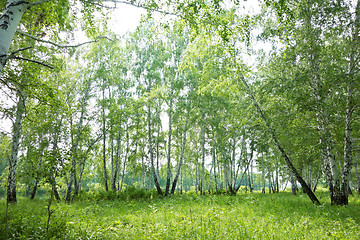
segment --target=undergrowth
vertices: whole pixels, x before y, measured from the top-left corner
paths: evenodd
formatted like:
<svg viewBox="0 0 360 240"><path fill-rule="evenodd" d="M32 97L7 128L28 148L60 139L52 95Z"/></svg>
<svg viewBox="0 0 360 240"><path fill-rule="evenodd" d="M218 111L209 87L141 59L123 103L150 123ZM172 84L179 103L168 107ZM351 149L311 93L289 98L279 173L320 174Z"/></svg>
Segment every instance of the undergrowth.
<svg viewBox="0 0 360 240"><path fill-rule="evenodd" d="M95 192L83 193L70 204L53 202L51 208L53 212L49 226L49 232L46 231L48 201L36 199L32 201L21 197L17 204L9 206L7 222L5 226L5 207L0 208L0 239L360 239L360 197L356 195L350 197L348 206L330 206L328 192L318 192L317 196L323 204L319 206L313 205L306 195L302 194L293 197L290 193L267 194L255 193L241 193L236 196L218 195L199 196L194 193L170 196L165 198L159 197L155 192L136 189L129 189L121 193L105 192ZM1 206L6 206L3 198L0 202Z"/></svg>

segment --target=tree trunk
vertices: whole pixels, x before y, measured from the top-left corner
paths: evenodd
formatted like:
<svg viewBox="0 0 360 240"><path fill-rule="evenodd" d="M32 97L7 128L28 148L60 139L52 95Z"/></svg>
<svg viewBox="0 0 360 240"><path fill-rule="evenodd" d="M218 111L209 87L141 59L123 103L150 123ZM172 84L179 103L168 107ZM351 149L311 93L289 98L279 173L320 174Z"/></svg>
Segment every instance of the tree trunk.
<svg viewBox="0 0 360 240"><path fill-rule="evenodd" d="M345 122L345 127L344 150L344 164L342 174L342 183L341 187L342 189L343 201L340 205L347 205L350 186L349 184L350 180L352 164L352 141L353 143L352 134L352 124L353 120L352 116L355 106L353 99L353 86L356 68L358 61L357 59L359 52L358 48L360 41L359 33L360 29L360 1L357 1L352 37L352 48L350 56L349 66L346 91L346 99Z"/></svg>
<svg viewBox="0 0 360 240"><path fill-rule="evenodd" d="M360 175L358 169L357 160L357 156L355 156L354 159L354 164L355 172L357 180L357 189L359 196L360 194Z"/></svg>
<svg viewBox="0 0 360 240"><path fill-rule="evenodd" d="M144 156L143 154L141 161L142 166L141 179L140 183L142 184L143 189L147 188L146 187L146 179L145 181L146 177L145 165L144 160Z"/></svg>
<svg viewBox="0 0 360 240"><path fill-rule="evenodd" d="M200 193L201 195L205 195L205 128L203 125L201 128L201 140L202 158L202 164L201 181L201 186ZM203 118L204 120L204 115Z"/></svg>
<svg viewBox="0 0 360 240"><path fill-rule="evenodd" d="M188 121L190 113L190 110L188 110L185 122L183 136L181 143L181 151L180 158L177 169L175 177L173 181L171 190L171 194L174 194L175 189L177 184L178 178L181 171L183 162L185 146L186 144L186 136Z"/></svg>
<svg viewBox="0 0 360 240"><path fill-rule="evenodd" d="M278 171L278 162L276 154L275 157L275 180L274 178L275 184L274 184L276 192L279 193L279 186ZM309 186L310 188L312 187L310 186Z"/></svg>
<svg viewBox="0 0 360 240"><path fill-rule="evenodd" d="M167 177L166 184L165 195L166 197L169 193L171 181L171 173L172 175L171 168L171 146L172 128L172 116L173 98L173 94L171 89L169 108L169 125L168 140L167 165ZM179 165L181 168L180 164Z"/></svg>
<svg viewBox="0 0 360 240"><path fill-rule="evenodd" d="M215 147L216 143L216 130L214 130L212 145L212 162L213 172L215 188L215 191L218 192L217 173L216 168L217 165L216 164L216 145Z"/></svg>
<svg viewBox="0 0 360 240"><path fill-rule="evenodd" d="M107 175L106 160L106 127L105 110L104 102L105 96L105 86L103 86L102 99L103 100L102 113L103 137L103 166L105 190L108 191Z"/></svg>
<svg viewBox="0 0 360 240"><path fill-rule="evenodd" d="M297 189L296 182L293 176L293 174L294 173L290 172L290 178L292 193L294 195L296 195Z"/></svg>
<svg viewBox="0 0 360 240"><path fill-rule="evenodd" d="M184 193L183 192L183 168L181 168L180 171L180 194Z"/></svg>
<svg viewBox="0 0 360 240"><path fill-rule="evenodd" d="M250 192L253 192L253 172L252 159L250 163L250 167L249 182Z"/></svg>
<svg viewBox="0 0 360 240"><path fill-rule="evenodd" d="M128 123L126 123L126 142L127 140L126 152L125 157L123 162L122 175L120 189L119 189L121 192L123 185L124 177L125 173L126 163L128 161L129 149L130 149L129 138Z"/></svg>
<svg viewBox="0 0 360 240"><path fill-rule="evenodd" d="M151 113L150 102L148 105L148 132L149 150L150 159L151 169L155 185L156 188L159 195L163 195L162 191L159 184L157 175L155 170L154 161L153 151L152 144L152 139L151 122Z"/></svg>
<svg viewBox="0 0 360 240"><path fill-rule="evenodd" d="M293 173L295 176L297 180L301 185L305 192L314 204L316 204L320 205L319 201L315 195L303 179L299 174L296 169L293 165L290 159L283 148L281 146L275 134L275 132L271 127L270 125L257 102L254 97L244 77L241 74L241 80L245 86L247 91L251 98L258 112L265 123L272 136L274 142L277 147L280 151L288 167Z"/></svg>
<svg viewBox="0 0 360 240"><path fill-rule="evenodd" d="M251 160L252 162L253 154L253 150L251 150L250 159L246 162L245 163L245 168L243 172L239 182L237 186L235 188L234 187L233 194L237 194L235 193L240 189L242 182L245 176L245 180L246 178L246 174L248 171L250 164ZM244 156L243 156L246 161L247 158L247 152L246 152L248 150L244 150L246 151L243 153Z"/></svg>
<svg viewBox="0 0 360 240"><path fill-rule="evenodd" d="M198 171L197 164L195 161L195 175L193 177L193 181L195 189L196 195L198 191L197 177L198 173L197 169ZM197 162L197 159L196 160Z"/></svg>
<svg viewBox="0 0 360 240"><path fill-rule="evenodd" d="M89 79L86 83L86 87L84 91L84 95L81 102L81 112L76 135L74 140L72 137L72 144L71 148L72 154L72 161L70 173L70 178L68 183L66 197L65 201L69 203L70 201L71 203L71 195L73 182L74 182L74 186L77 186L76 167L76 162L78 147L79 144L81 139L82 130L84 117L85 117L86 105L89 95L91 88L91 82ZM77 192L74 193L77 194Z"/></svg>
<svg viewBox="0 0 360 240"><path fill-rule="evenodd" d="M7 190L7 203L15 203L17 202L16 193L16 176L17 160L21 135L22 120L25 112L25 105L26 97L24 96L19 96L18 99L16 110L15 122L13 124L13 130L12 143L11 154L9 160L9 172ZM3 18L3 16L0 17Z"/></svg>
<svg viewBox="0 0 360 240"><path fill-rule="evenodd" d="M41 169L43 153L44 147L41 147L40 149L40 153L38 167L37 167L35 180L32 192L30 198L32 200L34 199L37 191L38 185L40 178L40 169Z"/></svg>
<svg viewBox="0 0 360 240"><path fill-rule="evenodd" d="M119 122L119 128L117 138L117 143L115 157L115 167L111 182L112 190L115 191L117 190L116 184L118 177L119 168L120 154L121 136L121 122Z"/></svg>
<svg viewBox="0 0 360 240"><path fill-rule="evenodd" d="M211 176L213 167L212 166L209 172L208 188L208 194L211 194Z"/></svg>
<svg viewBox="0 0 360 240"><path fill-rule="evenodd" d="M262 171L261 170L262 174L262 193L265 194L265 171L264 160L263 153L261 153L261 157Z"/></svg>
<svg viewBox="0 0 360 240"><path fill-rule="evenodd" d="M270 164L268 167L268 182L269 194L271 194L272 188L272 178L271 180L272 173L270 168Z"/></svg>
<svg viewBox="0 0 360 240"><path fill-rule="evenodd" d="M141 120L138 120L136 126L136 132L135 147L134 157L133 168L132 178L131 183L134 184L135 173L136 169L136 163L137 155L138 143L138 139L139 121Z"/></svg>
<svg viewBox="0 0 360 240"><path fill-rule="evenodd" d="M161 177L159 171L159 165L160 159L159 161L160 156L159 145L160 145L159 140L159 138L161 130L161 105L159 100L159 104L157 110L157 119L158 121L157 126L157 130L156 147L156 173L159 180L157 181L161 182ZM166 144L164 144L165 149L166 148Z"/></svg>
<svg viewBox="0 0 360 240"><path fill-rule="evenodd" d="M9 57L7 54L9 50L15 34L24 13L31 5L25 1L21 0L8 0L7 4L6 4L5 8L0 16L0 78L2 75L2 71ZM8 196L11 202L16 202L16 196ZM13 186L11 186L9 190L13 191ZM16 170L16 163L15 168Z"/></svg>

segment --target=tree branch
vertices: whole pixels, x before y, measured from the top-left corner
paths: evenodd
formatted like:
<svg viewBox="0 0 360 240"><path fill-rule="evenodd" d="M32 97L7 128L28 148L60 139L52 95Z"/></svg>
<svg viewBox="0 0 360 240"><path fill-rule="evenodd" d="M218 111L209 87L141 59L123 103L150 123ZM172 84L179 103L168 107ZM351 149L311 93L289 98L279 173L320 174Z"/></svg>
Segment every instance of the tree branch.
<svg viewBox="0 0 360 240"><path fill-rule="evenodd" d="M55 68L51 66L42 62L35 60L27 58L22 57L12 56L11 59L24 60L30 62L36 63L42 65L51 69L53 69Z"/></svg>
<svg viewBox="0 0 360 240"><path fill-rule="evenodd" d="M29 8L30 7L42 4L44 3L54 1L52 0L38 0L40 1L29 3L28 4Z"/></svg>
<svg viewBox="0 0 360 240"><path fill-rule="evenodd" d="M73 45L65 45L59 44L46 40L44 40L40 38L34 36L30 34L24 32L20 30L17 30L18 33L22 35L26 36L40 42L47 43L60 48L75 48L79 47L83 45L92 43L97 42L101 39L106 39L113 42L115 41L105 36L101 36L96 38L93 40L77 44Z"/></svg>
<svg viewBox="0 0 360 240"><path fill-rule="evenodd" d="M150 7L143 4L134 2L132 1L114 0L99 0L103 3L107 3L105 2L113 3L116 5L117 3L121 4L125 4L133 6L138 8L142 8L146 10L152 11L165 14L168 15L176 16L181 18L186 19L186 18L179 14L174 13L159 9ZM102 7L110 9L115 9L116 7L117 6L113 7L106 6L100 3L98 3L99 1L95 0L81 0L82 2L91 4Z"/></svg>

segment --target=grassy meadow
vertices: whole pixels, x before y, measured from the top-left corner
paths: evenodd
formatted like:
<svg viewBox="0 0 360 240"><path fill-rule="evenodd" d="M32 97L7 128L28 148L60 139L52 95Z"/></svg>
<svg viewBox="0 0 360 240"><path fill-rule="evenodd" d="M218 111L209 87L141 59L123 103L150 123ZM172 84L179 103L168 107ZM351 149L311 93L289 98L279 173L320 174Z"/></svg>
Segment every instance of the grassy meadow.
<svg viewBox="0 0 360 240"><path fill-rule="evenodd" d="M146 192L134 189L121 194L100 192L83 194L71 204L52 202L49 210L48 198L36 199L32 201L27 198L19 198L17 204L9 206L7 216L5 198L0 199L0 239L360 239L360 197L356 195L350 197L348 206L330 206L328 192L316 192L323 205L319 206L314 206L305 194L294 196L287 192L275 194L247 193L240 193L236 196L218 195L199 196L193 193L172 196L165 198L157 197L154 192Z"/></svg>

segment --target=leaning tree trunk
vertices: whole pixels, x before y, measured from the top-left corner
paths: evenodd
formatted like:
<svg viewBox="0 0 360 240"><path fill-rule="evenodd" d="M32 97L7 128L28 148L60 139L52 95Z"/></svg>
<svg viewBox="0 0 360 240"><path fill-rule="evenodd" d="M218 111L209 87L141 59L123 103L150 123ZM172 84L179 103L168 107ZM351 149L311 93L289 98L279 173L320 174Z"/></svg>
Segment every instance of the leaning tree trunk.
<svg viewBox="0 0 360 240"><path fill-rule="evenodd" d="M7 203L15 203L17 202L16 195L16 176L17 160L18 154L21 135L21 131L23 115L25 112L25 103L26 97L24 96L19 96L17 106L15 121L13 124L13 130L12 143L11 154L9 160L9 172L7 190Z"/></svg>
<svg viewBox="0 0 360 240"><path fill-rule="evenodd" d="M278 141L277 136L276 138L275 132L270 125L268 121L254 97L245 79L241 73L241 80L245 86L247 91L251 98L257 110L261 117L264 121L266 125L266 126L270 132L274 142L277 147L281 153L283 158L284 158L285 162L290 170L292 171L295 176L297 180L301 185L305 192L314 204L321 204L315 195L300 175L292 163L290 159Z"/></svg>
<svg viewBox="0 0 360 240"><path fill-rule="evenodd" d="M243 172L239 182L237 186L234 188L232 193L235 194L237 193L241 186L242 182L245 176L245 180L246 178L246 174L248 171L250 164L251 160L252 162L253 154L253 149L251 152L250 158L248 162L246 162L245 168ZM247 159L247 155L245 152L245 156Z"/></svg>
<svg viewBox="0 0 360 240"><path fill-rule="evenodd" d="M185 122L183 136L181 144L181 151L180 158L176 173L175 177L173 181L171 190L171 194L174 194L178 179L180 172L182 168L183 159L184 155L184 153L186 142L186 134L188 121L190 113L188 110Z"/></svg>

